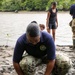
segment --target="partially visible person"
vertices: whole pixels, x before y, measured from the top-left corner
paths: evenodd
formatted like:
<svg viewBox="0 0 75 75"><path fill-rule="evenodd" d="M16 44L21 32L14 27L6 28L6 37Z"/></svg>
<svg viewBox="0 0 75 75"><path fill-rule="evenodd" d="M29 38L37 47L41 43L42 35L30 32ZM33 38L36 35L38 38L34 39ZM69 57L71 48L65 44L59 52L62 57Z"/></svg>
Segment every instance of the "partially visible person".
<svg viewBox="0 0 75 75"><path fill-rule="evenodd" d="M37 22L35 21L30 22L32 23L36 23L37 25Z"/></svg>
<svg viewBox="0 0 75 75"><path fill-rule="evenodd" d="M71 4L70 10L70 14L71 14L73 19L75 19L75 4L73 4L72 6Z"/></svg>
<svg viewBox="0 0 75 75"><path fill-rule="evenodd" d="M72 6L71 4L70 11L70 15L72 16L72 20L70 21L69 25L72 26L72 22L74 18L75 20L75 4L73 4Z"/></svg>
<svg viewBox="0 0 75 75"><path fill-rule="evenodd" d="M75 4L73 4L72 6L71 4L70 10L70 14L72 17L72 19L69 24L72 28L72 31L75 30ZM75 32L73 32L73 35L75 35Z"/></svg>
<svg viewBox="0 0 75 75"><path fill-rule="evenodd" d="M51 33L51 29L52 31L52 35L55 42L55 33L57 26L58 28L58 24L57 13L56 2L52 2L52 6L51 7L48 11L46 22L46 26L48 33Z"/></svg>
<svg viewBox="0 0 75 75"><path fill-rule="evenodd" d="M22 57L25 50L28 54L28 55L33 56L33 57L41 60L46 56L47 56L47 58L48 62L46 63L47 65L45 72L45 74L43 75L50 75L54 67L56 55L55 52L56 54L56 50L54 41L50 34L46 32L41 32L38 24L33 22L31 22L27 27L26 31L27 32L22 35L22 37L21 35L17 41L17 43L16 43L13 55L13 65L18 75L25 75L19 63L20 63L20 61L24 58ZM27 61L28 63L29 64L33 64L31 63ZM24 64L23 66L25 66Z"/></svg>
<svg viewBox="0 0 75 75"><path fill-rule="evenodd" d="M45 28L45 25L43 24L39 24L40 29L42 32Z"/></svg>
<svg viewBox="0 0 75 75"><path fill-rule="evenodd" d="M43 31L45 29L45 25L43 24L39 24L40 30ZM37 25L37 22L35 21L30 22L32 23L36 23Z"/></svg>
<svg viewBox="0 0 75 75"><path fill-rule="evenodd" d="M72 19L70 23L69 23L72 29L73 35L72 40L73 38L73 48L75 48L75 4L74 4L72 5L71 5L70 9L70 13L72 17Z"/></svg>

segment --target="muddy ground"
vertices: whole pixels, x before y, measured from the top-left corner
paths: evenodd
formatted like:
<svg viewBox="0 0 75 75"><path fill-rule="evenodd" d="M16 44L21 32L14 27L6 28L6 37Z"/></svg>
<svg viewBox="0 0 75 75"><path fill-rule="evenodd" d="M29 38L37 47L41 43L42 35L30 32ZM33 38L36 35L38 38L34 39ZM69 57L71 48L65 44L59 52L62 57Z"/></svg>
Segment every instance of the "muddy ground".
<svg viewBox="0 0 75 75"><path fill-rule="evenodd" d="M0 46L0 75L12 75L12 73L14 70L12 63L12 60L14 48L9 46ZM73 64L72 63L72 67L71 70L65 75L75 75L75 49L72 48L72 46L61 46L57 45L56 47L56 51L59 51L64 53L68 55L68 56L71 60Z"/></svg>

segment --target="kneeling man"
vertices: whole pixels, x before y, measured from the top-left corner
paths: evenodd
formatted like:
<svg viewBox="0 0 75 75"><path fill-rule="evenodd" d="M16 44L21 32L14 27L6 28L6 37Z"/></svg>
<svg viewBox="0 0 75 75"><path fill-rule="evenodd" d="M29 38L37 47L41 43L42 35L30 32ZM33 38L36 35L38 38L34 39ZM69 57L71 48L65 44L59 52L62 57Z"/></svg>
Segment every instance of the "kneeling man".
<svg viewBox="0 0 75 75"><path fill-rule="evenodd" d="M35 58L41 59L41 61L43 57L47 56L48 63L47 64L46 70L44 75L50 75L53 69L55 62L56 55L55 54L55 49L56 51L55 46L53 39L50 34L44 31L41 32L38 24L36 23L32 23L34 22L31 23L27 26L26 33L25 32L22 36L21 35L17 41L14 51L13 58L13 64L16 71L18 75L24 75L24 73L22 69L19 64L23 57L22 57L25 50L28 54L29 55L30 55L34 57Z"/></svg>

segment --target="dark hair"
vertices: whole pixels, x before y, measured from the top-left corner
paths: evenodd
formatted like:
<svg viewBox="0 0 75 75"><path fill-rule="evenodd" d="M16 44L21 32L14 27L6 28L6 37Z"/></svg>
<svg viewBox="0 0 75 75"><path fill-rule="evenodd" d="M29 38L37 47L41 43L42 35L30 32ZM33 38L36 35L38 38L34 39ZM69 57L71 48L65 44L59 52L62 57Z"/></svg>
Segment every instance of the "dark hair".
<svg viewBox="0 0 75 75"><path fill-rule="evenodd" d="M50 3L55 6L58 4L55 2Z"/></svg>
<svg viewBox="0 0 75 75"><path fill-rule="evenodd" d="M32 37L36 37L40 35L40 29L38 24L36 23L31 23L27 26L26 33L27 37L28 35Z"/></svg>
<svg viewBox="0 0 75 75"><path fill-rule="evenodd" d="M32 21L31 23L38 23L36 21Z"/></svg>
<svg viewBox="0 0 75 75"><path fill-rule="evenodd" d="M39 24L40 27L44 27L42 28L45 29L45 25L43 24Z"/></svg>

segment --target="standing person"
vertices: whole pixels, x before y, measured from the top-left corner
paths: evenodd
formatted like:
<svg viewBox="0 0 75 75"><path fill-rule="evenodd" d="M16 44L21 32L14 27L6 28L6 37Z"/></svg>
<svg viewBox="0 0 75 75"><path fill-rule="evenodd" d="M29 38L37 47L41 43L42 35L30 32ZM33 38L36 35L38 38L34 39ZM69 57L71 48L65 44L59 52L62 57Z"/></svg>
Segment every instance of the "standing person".
<svg viewBox="0 0 75 75"><path fill-rule="evenodd" d="M38 24L36 23L31 22L33 23L31 23L27 26L26 33L24 34L20 37L19 38L17 41L14 51L13 58L13 65L18 75L24 75L23 71L19 64L22 59L22 56L25 50L28 54L29 55L34 56L32 57L36 58L43 60L41 59L46 55L47 55L47 59L48 61L46 70L44 75L50 75L53 69L55 62L56 55L55 54L55 45L53 40L50 34L46 32L41 32Z"/></svg>
<svg viewBox="0 0 75 75"><path fill-rule="evenodd" d="M51 33L51 28L52 30L52 35L55 42L55 31L58 26L57 13L56 2L52 2L52 5L48 12L46 22L46 26L48 33Z"/></svg>

